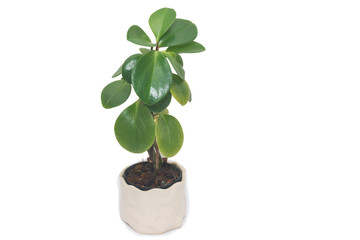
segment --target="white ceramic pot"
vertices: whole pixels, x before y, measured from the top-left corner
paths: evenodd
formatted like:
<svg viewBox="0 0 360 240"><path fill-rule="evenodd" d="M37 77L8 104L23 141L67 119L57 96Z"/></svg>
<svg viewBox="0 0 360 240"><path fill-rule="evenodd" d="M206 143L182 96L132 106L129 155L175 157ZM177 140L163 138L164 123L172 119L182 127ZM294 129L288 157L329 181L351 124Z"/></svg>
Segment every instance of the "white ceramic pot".
<svg viewBox="0 0 360 240"><path fill-rule="evenodd" d="M136 232L144 234L160 234L181 227L186 213L185 182L185 171L183 167L175 162L168 162L174 164L182 170L182 180L165 189L156 188L144 191L126 183L123 176L126 168L121 172L119 177L120 181L120 213L121 219L133 228Z"/></svg>

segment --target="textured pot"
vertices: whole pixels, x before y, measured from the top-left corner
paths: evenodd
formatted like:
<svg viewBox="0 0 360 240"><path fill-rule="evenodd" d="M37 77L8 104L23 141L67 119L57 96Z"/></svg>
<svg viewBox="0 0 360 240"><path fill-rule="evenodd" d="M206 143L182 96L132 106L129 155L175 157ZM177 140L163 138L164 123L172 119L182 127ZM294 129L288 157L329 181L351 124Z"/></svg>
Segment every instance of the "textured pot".
<svg viewBox="0 0 360 240"><path fill-rule="evenodd" d="M160 234L181 227L186 213L185 182L185 171L183 167L175 162L168 162L174 164L182 170L182 180L165 189L156 188L144 191L126 183L123 176L126 168L120 173L120 213L121 219L133 228L136 232L144 234Z"/></svg>

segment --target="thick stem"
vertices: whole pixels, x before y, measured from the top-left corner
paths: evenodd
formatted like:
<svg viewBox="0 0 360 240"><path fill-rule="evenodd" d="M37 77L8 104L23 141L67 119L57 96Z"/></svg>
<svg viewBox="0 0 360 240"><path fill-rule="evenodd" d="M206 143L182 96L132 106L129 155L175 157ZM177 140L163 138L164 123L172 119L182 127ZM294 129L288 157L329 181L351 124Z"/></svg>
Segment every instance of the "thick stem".
<svg viewBox="0 0 360 240"><path fill-rule="evenodd" d="M155 165L156 173L160 172L159 171L160 159L160 152L155 138L154 145L156 150Z"/></svg>
<svg viewBox="0 0 360 240"><path fill-rule="evenodd" d="M159 149L156 139L156 137L153 144L148 151L149 155L149 162L152 162L155 168L155 173L156 175L159 171L160 167L160 161L162 161L161 155ZM156 122L157 118L158 115L151 112L152 115L155 122Z"/></svg>
<svg viewBox="0 0 360 240"><path fill-rule="evenodd" d="M153 163L155 160L155 153L154 144L147 150L149 155L148 160L148 161Z"/></svg>
<svg viewBox="0 0 360 240"><path fill-rule="evenodd" d="M157 41L156 46L156 51L159 51L159 43Z"/></svg>

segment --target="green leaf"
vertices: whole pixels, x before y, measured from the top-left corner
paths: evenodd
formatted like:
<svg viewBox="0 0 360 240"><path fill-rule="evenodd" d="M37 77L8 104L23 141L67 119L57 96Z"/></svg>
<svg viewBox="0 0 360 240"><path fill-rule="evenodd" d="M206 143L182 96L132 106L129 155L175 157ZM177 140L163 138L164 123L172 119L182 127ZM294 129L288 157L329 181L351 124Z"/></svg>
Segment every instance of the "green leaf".
<svg viewBox="0 0 360 240"><path fill-rule="evenodd" d="M131 90L131 85L125 81L123 80L117 80L107 85L103 90L101 94L101 99L103 107L107 109L115 107L120 105L125 102L128 98L130 94Z"/></svg>
<svg viewBox="0 0 360 240"><path fill-rule="evenodd" d="M145 48L140 48L140 52L144 55L152 50Z"/></svg>
<svg viewBox="0 0 360 240"><path fill-rule="evenodd" d="M123 65L121 65L118 69L112 76L112 78L114 78L120 75L121 73L122 75L122 69Z"/></svg>
<svg viewBox="0 0 360 240"><path fill-rule="evenodd" d="M157 112L161 112L168 107L171 101L172 96L170 92L170 90L167 95L157 103L156 103L153 105L147 105L147 106L150 110L151 111L157 113Z"/></svg>
<svg viewBox="0 0 360 240"><path fill-rule="evenodd" d="M159 42L159 46L162 47L180 45L185 44L191 42L196 38L197 34L197 27L190 21L182 19L176 19L173 24L160 40Z"/></svg>
<svg viewBox="0 0 360 240"><path fill-rule="evenodd" d="M150 51L141 58L136 65L132 75L132 81L135 91L139 97L144 103L148 105L152 105L160 101L168 92L172 83L172 76L171 69L165 57L160 52L156 51Z"/></svg>
<svg viewBox="0 0 360 240"><path fill-rule="evenodd" d="M176 13L173 9L167 8L163 8L158 10L151 15L149 19L149 23L150 27L156 38L157 43L162 36L170 27L174 22L176 17Z"/></svg>
<svg viewBox="0 0 360 240"><path fill-rule="evenodd" d="M167 108L165 109L160 113L163 114L167 114L168 115L169 114L169 110Z"/></svg>
<svg viewBox="0 0 360 240"><path fill-rule="evenodd" d="M123 79L129 83L133 82L132 81L132 78L131 80L133 70L139 60L143 55L141 54L135 54L133 55L132 55L126 59L123 65L122 71Z"/></svg>
<svg viewBox="0 0 360 240"><path fill-rule="evenodd" d="M190 94L190 89L186 81L182 79L178 76L174 74L173 75L173 80L172 85L170 90L175 99L183 106L190 100L191 92Z"/></svg>
<svg viewBox="0 0 360 240"><path fill-rule="evenodd" d="M139 26L135 25L133 25L128 29L127 36L127 40L136 44L144 46L156 46L156 44L151 43L151 41L149 37L147 35Z"/></svg>
<svg viewBox="0 0 360 240"><path fill-rule="evenodd" d="M170 52L183 53L196 53L200 52L205 51L205 48L201 44L194 41L191 42L186 44L173 46L168 48L166 51Z"/></svg>
<svg viewBox="0 0 360 240"><path fill-rule="evenodd" d="M185 72L183 68L183 62L181 56L179 54L172 52L166 52L164 51L160 53L164 54L167 58L168 58L176 72L179 76L180 78L185 79Z"/></svg>
<svg viewBox="0 0 360 240"><path fill-rule="evenodd" d="M168 157L172 157L178 153L182 146L184 137L182 128L180 124L176 118L170 115L160 114L158 119L155 125L155 134L159 149L163 156Z"/></svg>
<svg viewBox="0 0 360 240"><path fill-rule="evenodd" d="M134 153L140 153L144 152L149 149L152 145L155 139L155 126L153 118L149 110L141 101L137 101L124 110L119 116L116 121L114 130L117 139L120 145L127 150Z"/></svg>

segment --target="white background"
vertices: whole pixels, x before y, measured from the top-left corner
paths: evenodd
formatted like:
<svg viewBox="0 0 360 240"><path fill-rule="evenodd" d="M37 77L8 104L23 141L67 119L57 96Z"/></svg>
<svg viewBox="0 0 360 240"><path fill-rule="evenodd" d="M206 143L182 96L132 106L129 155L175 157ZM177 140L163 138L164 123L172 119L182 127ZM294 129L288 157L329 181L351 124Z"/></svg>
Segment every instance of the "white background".
<svg viewBox="0 0 360 240"><path fill-rule="evenodd" d="M182 108L175 100L170 106L170 113L179 119L184 129L185 141L182 150L174 159L186 167L188 179L189 211L183 228L155 238L164 239L311 239L360 239L360 13L359 1L304 0L298 1L184 1L78 1L34 1L1 1L0 6L0 202L0 239L8 240L17 239L138 239L143 236L135 233L120 220L118 209L117 175L126 166L146 158L146 154L130 154L119 146L113 132L113 125L120 112L136 99L134 92L128 102L120 107L109 110L102 109L100 98L101 89L112 81L111 76L128 56L138 52L138 46L126 41L126 30L133 24L139 25L153 38L147 22L151 13L162 7L173 7L178 17L191 20L197 25L199 32L197 40L208 49L203 54L183 54L187 79L193 94L193 102Z"/></svg>

